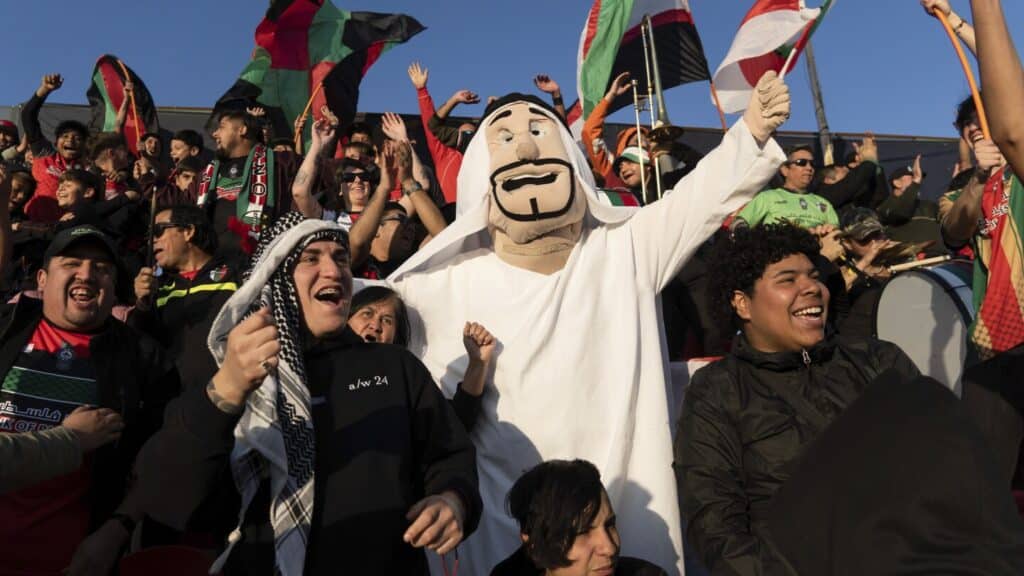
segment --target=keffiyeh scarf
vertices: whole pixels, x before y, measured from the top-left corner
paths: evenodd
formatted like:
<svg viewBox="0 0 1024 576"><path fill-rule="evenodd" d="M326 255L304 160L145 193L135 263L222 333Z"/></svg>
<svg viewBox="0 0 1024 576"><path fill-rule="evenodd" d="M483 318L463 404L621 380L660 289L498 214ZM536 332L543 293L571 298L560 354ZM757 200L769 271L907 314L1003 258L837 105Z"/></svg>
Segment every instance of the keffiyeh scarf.
<svg viewBox="0 0 1024 576"><path fill-rule="evenodd" d="M280 350L278 367L248 398L244 412L235 429L235 445L231 455L231 468L242 502L238 527L230 534L228 547L211 568L211 574L221 571L233 547L241 538L240 526L262 480L269 477L271 490L270 518L275 538L275 575L302 576L313 511L314 487L315 439L300 336L301 310L291 273L302 250L313 241L329 240L348 245L347 233L335 223L322 220L306 220L301 214L293 212L285 215L262 235L250 269L244 276L244 283L226 303L214 322L207 342L218 365L223 364L228 334L238 323L264 306L269 308L279 333Z"/></svg>

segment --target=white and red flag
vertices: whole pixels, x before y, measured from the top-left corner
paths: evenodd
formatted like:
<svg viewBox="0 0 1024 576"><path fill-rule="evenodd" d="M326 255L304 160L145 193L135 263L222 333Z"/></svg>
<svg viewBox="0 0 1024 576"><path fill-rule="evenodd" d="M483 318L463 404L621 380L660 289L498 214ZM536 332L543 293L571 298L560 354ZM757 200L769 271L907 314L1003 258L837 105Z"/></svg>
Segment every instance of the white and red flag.
<svg viewBox="0 0 1024 576"><path fill-rule="evenodd" d="M833 4L835 0L827 0L818 8L807 8L803 0L757 0L743 20L728 53L716 72L713 80L722 109L727 113L736 113L744 110L749 102L750 92L764 73L770 70L782 73L782 68L789 62L786 73L795 65L797 58L809 39Z"/></svg>

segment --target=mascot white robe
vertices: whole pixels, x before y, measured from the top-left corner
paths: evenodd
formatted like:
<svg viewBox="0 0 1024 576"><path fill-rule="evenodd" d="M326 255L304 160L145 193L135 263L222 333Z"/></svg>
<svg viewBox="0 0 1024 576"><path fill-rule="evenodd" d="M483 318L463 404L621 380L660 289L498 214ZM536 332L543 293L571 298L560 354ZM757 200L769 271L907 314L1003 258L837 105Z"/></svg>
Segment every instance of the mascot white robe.
<svg viewBox="0 0 1024 576"><path fill-rule="evenodd" d="M483 576L521 544L518 528L503 506L509 488L522 473L543 460L581 458L598 466L618 519L623 555L647 559L674 574L683 573L683 542L674 476L667 360L658 293L729 214L746 204L776 172L786 156L772 139L761 147L741 119L710 154L661 201L637 210L601 204L585 159L565 126L548 111L531 106L531 113L549 115L576 175L575 201L587 203L581 235L563 268L548 276L508 264L497 255L488 227L492 193L491 145L483 127L500 109L486 117L466 152L459 177L459 214L456 221L387 279L408 305L414 326L412 347L451 398L468 363L460 336L466 321L481 322L500 342L491 386L484 392L482 416L473 431L484 509L478 530L459 547L460 572Z"/></svg>

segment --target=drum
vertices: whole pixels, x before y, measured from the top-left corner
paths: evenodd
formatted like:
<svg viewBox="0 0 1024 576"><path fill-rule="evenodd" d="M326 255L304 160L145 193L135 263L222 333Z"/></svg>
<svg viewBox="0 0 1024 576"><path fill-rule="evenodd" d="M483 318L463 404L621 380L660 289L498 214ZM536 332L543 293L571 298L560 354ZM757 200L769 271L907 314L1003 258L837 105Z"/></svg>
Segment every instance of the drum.
<svg viewBox="0 0 1024 576"><path fill-rule="evenodd" d="M971 285L971 263L951 262L943 265L910 270L896 275L885 285L878 302L875 315L875 332L878 338L897 344L915 363L921 373L942 382L959 396L963 369L968 353L968 331L975 315Z"/></svg>

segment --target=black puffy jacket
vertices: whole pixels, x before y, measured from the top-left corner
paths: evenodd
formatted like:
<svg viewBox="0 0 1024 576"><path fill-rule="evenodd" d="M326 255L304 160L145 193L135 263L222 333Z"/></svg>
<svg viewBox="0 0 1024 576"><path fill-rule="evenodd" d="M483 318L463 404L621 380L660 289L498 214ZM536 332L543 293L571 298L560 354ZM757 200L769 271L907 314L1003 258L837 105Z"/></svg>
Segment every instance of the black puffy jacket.
<svg viewBox="0 0 1024 576"><path fill-rule="evenodd" d="M682 514L686 517L688 541L712 574L754 575L783 573L763 535L769 500L792 473L804 449L884 370L892 368L909 378L919 375L914 363L896 345L876 340L841 341L827 340L803 352L765 354L753 349L743 336L739 336L729 356L696 372L686 394L675 442L675 468Z"/></svg>

